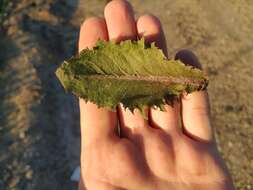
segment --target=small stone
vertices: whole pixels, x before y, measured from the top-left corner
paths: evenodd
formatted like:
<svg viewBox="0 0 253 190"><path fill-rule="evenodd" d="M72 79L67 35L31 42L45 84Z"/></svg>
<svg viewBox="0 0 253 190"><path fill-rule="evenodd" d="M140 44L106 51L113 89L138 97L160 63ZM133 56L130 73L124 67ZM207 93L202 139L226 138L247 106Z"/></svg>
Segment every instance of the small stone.
<svg viewBox="0 0 253 190"><path fill-rule="evenodd" d="M22 139L26 138L25 137L25 132L20 132L19 134L19 138Z"/></svg>
<svg viewBox="0 0 253 190"><path fill-rule="evenodd" d="M25 175L26 178L28 179L32 179L33 175L33 171L32 170L28 170Z"/></svg>
<svg viewBox="0 0 253 190"><path fill-rule="evenodd" d="M9 184L9 187L12 188L16 187L16 186L19 182L20 181L19 177L14 177Z"/></svg>
<svg viewBox="0 0 253 190"><path fill-rule="evenodd" d="M232 112L234 109L232 105L226 105L225 107L225 111L228 112Z"/></svg>

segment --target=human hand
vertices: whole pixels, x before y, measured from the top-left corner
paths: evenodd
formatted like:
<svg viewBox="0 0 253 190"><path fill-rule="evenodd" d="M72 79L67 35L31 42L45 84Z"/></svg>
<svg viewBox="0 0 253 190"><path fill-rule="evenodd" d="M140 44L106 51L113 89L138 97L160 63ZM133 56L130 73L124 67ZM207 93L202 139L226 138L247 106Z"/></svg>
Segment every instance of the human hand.
<svg viewBox="0 0 253 190"><path fill-rule="evenodd" d="M183 96L180 103L176 102L173 107L166 105L166 111L164 112L151 108L147 111L149 116L148 121L143 119L139 111L135 110L133 115L129 110L124 110L120 104L117 113L103 108L99 108L94 104L80 100L81 136L81 174L80 189L103 190L166 190L171 189L176 190L180 189L185 190L190 190L194 189L201 190L232 190L233 186L232 181L218 152L213 136L209 114L209 105L207 92L202 91ZM134 39L144 37L147 43L153 42L167 54L165 39L159 20L153 16L149 15L141 16L135 23L134 14L130 4L122 0L114 0L105 7L105 19L99 18L93 18L87 19L81 27L79 41L79 51L85 48L92 48L98 39L109 40L113 39L119 41L129 39ZM198 62L196 57L190 52L185 50L178 53L176 58L180 59L185 63L197 66ZM120 124L120 136L118 132L118 119ZM183 127L180 129L180 125L179 118L181 118Z"/></svg>

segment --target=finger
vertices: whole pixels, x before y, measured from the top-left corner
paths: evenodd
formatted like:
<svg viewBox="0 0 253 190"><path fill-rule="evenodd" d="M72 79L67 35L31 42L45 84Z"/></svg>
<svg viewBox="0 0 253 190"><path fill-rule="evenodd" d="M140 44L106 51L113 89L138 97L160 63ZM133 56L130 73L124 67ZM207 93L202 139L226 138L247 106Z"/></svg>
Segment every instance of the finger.
<svg viewBox="0 0 253 190"><path fill-rule="evenodd" d="M139 18L137 22L137 29L139 38L140 38L144 37L146 42L150 43L155 42L155 45L162 50L166 57L168 57L168 53L167 48L165 36L164 34L160 20L156 17L148 14L149 15L144 15Z"/></svg>
<svg viewBox="0 0 253 190"><path fill-rule="evenodd" d="M105 17L107 25L109 38L111 40L121 41L124 40L131 39L135 40L136 38L136 26L133 9L131 5L127 1L123 0L114 0L112 1L106 5L104 12Z"/></svg>
<svg viewBox="0 0 253 190"><path fill-rule="evenodd" d="M136 29L136 25L133 10L131 6L127 1L121 0L114 0L107 4L104 12L108 31L109 39L113 39L117 41L120 41L128 39L136 39L136 33L137 35ZM147 125L147 121L144 120L141 114L138 110L134 110L134 113L133 113L127 109L127 110L124 109L122 105L120 105L119 108L119 116L121 128L121 132L124 136L128 136L128 132L135 128L136 127L141 127L145 125Z"/></svg>
<svg viewBox="0 0 253 190"><path fill-rule="evenodd" d="M104 108L98 108L97 105L90 102L86 102L82 99L79 100L80 110L81 129L82 141L82 145L92 143L97 141L101 141L104 139L109 139L117 135L117 120L116 113L108 110ZM90 18L85 21L80 30L79 43L79 53L83 49L88 48L92 48L95 44L98 39L108 40L107 30L105 20L100 18Z"/></svg>
<svg viewBox="0 0 253 190"><path fill-rule="evenodd" d="M167 51L166 42L163 30L160 22L159 19L154 16L150 15L144 15L139 18L137 22L137 28L138 34L140 38L144 37L146 42L150 43L155 42L155 44L158 48L162 49L165 55L168 56ZM175 100L173 107L168 105L165 105L165 111L161 111L157 109L151 108L150 111L150 118L151 126L157 127L169 132L174 131L179 131L178 126L178 104Z"/></svg>
<svg viewBox="0 0 253 190"><path fill-rule="evenodd" d="M79 43L78 46L79 52L87 48L92 49L95 45L97 41L97 40L101 39L102 40L108 40L108 34L106 24L104 19L102 18L96 17L93 17L86 19L84 23L82 25L80 29L79 39Z"/></svg>
<svg viewBox="0 0 253 190"><path fill-rule="evenodd" d="M185 134L191 138L196 140L209 142L213 139L213 135L211 126L210 115L210 109L207 91L198 91L200 92L195 92L191 94L185 95L184 94L181 100L182 104L182 119L184 134ZM176 59L179 59L186 64L189 65L200 68L201 67L199 62L197 58L191 51L187 50L182 50L176 54Z"/></svg>

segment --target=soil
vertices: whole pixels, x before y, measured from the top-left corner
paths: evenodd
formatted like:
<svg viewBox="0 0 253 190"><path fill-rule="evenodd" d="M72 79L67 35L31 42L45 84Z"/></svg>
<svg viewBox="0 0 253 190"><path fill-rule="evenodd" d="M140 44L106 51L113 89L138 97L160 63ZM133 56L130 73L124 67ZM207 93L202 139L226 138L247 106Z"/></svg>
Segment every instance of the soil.
<svg viewBox="0 0 253 190"><path fill-rule="evenodd" d="M0 190L21 190L76 189L76 184L70 181L70 177L75 167L79 165L80 134L79 127L79 114L77 99L69 94L65 94L54 74L56 67L66 58L76 53L78 34L80 25L84 19L90 16L102 16L106 0L20 0L13 2L0 26L0 184ZM210 81L209 92L211 101L213 122L220 151L231 171L237 190L253 190L253 102L252 97L253 87L252 66L253 56L253 0L218 0L214 1L194 0L155 0L131 0L136 12L136 17L145 13L152 13L160 18L165 30L170 55L172 58L179 49L186 48L193 50L198 56L205 70L209 73Z"/></svg>

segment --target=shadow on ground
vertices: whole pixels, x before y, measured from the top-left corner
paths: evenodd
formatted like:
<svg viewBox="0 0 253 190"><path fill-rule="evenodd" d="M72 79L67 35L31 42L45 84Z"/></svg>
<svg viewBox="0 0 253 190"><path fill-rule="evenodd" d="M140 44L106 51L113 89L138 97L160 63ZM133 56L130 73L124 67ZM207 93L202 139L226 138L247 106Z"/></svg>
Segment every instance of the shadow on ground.
<svg viewBox="0 0 253 190"><path fill-rule="evenodd" d="M73 55L76 51L76 44L79 29L70 22L78 4L78 0L66 1L40 1L28 1L15 5L16 14L11 15L8 20L6 30L2 30L0 39L2 51L0 55L1 67L1 76L0 85L1 89L0 98L0 114L1 112L0 122L1 148L0 189L72 189L76 186L69 179L72 171L79 163L79 137L79 118L77 101L74 97L65 94L54 74L56 67L67 57Z"/></svg>

